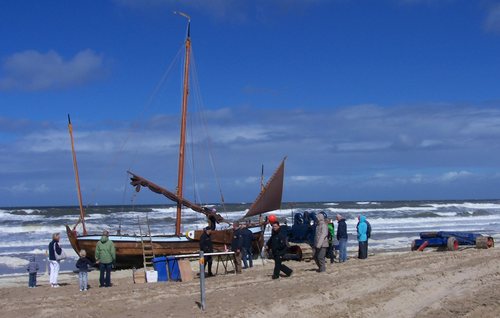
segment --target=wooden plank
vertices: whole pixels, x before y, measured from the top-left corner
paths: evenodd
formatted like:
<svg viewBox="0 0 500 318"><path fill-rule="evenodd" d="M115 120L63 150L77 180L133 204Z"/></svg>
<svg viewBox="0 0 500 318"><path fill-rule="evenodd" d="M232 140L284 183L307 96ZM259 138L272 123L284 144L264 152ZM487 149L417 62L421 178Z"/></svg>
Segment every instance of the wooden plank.
<svg viewBox="0 0 500 318"><path fill-rule="evenodd" d="M193 276L193 272L189 261L187 260L178 260L178 263L181 276L181 281L184 282L192 281L194 277Z"/></svg>

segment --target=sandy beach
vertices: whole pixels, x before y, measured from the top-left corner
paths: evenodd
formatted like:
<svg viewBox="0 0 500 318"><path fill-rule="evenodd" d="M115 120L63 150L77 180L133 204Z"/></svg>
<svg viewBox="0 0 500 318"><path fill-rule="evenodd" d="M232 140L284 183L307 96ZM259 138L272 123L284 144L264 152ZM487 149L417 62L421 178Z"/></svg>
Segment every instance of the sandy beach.
<svg viewBox="0 0 500 318"><path fill-rule="evenodd" d="M38 280L39 288L27 289L27 276L0 278L0 302L3 317L52 317L56 316L75 317L225 317L233 316L244 317L393 317L498 317L500 310L500 249L479 250L470 248L453 252L438 252L431 250L422 252L383 253L372 255L366 260L359 260L351 257L346 263L329 265L326 273L316 273L314 262L287 262L294 270L292 277L271 281L272 260L263 265L261 260L256 261L257 266L239 275L232 274L220 275L207 279L207 296L206 311L202 312L197 305L200 299L198 279L184 283L177 282L142 284L133 284L131 270L113 272L113 288L97 288L97 272L92 272L89 278L90 289L86 292L79 292L77 275L65 274L60 276L61 287L57 289L48 287L47 278L42 275Z"/></svg>

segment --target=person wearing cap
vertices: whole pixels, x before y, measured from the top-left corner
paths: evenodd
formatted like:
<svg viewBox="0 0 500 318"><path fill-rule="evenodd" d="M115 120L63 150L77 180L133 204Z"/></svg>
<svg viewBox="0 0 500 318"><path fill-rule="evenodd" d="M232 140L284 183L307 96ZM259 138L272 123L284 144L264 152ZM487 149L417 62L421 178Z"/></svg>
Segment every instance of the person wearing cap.
<svg viewBox="0 0 500 318"><path fill-rule="evenodd" d="M284 272L287 277L292 276L293 270L283 264L283 258L286 253L288 246L287 238L285 233L280 230L280 225L277 221L272 224L272 232L271 236L266 244L266 249L269 250L270 248L274 262L274 268L273 272L272 279L278 279L280 276L280 272Z"/></svg>
<svg viewBox="0 0 500 318"><path fill-rule="evenodd" d="M242 234L240 229L240 225L238 221L233 222L233 236L231 244L231 249L234 253L234 259L235 271L238 275L242 273L242 260L241 253L243 241Z"/></svg>
<svg viewBox="0 0 500 318"><path fill-rule="evenodd" d="M213 244L211 238L212 229L209 225L208 227L204 228L203 233L200 238L200 250L201 250L205 253L213 253ZM212 272L212 256L204 256L204 259L206 266L205 266L208 270L208 276L214 276Z"/></svg>
<svg viewBox="0 0 500 318"><path fill-rule="evenodd" d="M97 244L95 254L96 264L99 264L100 276L99 282L100 282L99 287L111 287L111 271L112 267L116 260L116 253L114 244L109 238L109 232L105 229L101 238Z"/></svg>
<svg viewBox="0 0 500 318"><path fill-rule="evenodd" d="M208 222L208 226L212 231L216 229L216 224L220 222L217 219L219 215L217 214L217 210L214 208L202 207L203 210L207 216Z"/></svg>
<svg viewBox="0 0 500 318"><path fill-rule="evenodd" d="M341 263L346 261L347 259L347 242L348 238L347 227L345 219L339 214L337 214L336 217L338 223L337 230L337 239L339 242L339 262Z"/></svg>
<svg viewBox="0 0 500 318"><path fill-rule="evenodd" d="M323 213L318 213L317 218L318 221L315 234L314 246L315 250L314 258L316 263L318 267L318 272L325 272L326 270L325 262L325 258L328 247L328 228L325 222L325 218Z"/></svg>

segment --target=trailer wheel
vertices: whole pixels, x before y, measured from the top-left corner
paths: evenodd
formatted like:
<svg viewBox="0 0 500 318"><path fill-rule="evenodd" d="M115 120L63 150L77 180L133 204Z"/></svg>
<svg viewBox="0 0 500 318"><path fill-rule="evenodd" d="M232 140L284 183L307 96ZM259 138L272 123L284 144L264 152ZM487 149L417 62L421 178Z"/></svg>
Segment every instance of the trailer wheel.
<svg viewBox="0 0 500 318"><path fill-rule="evenodd" d="M480 236L476 238L476 248L481 249L487 249L494 246L494 241L492 237L490 237Z"/></svg>
<svg viewBox="0 0 500 318"><path fill-rule="evenodd" d="M493 248L494 246L494 241L493 237L488 237L488 244L487 242L488 248Z"/></svg>
<svg viewBox="0 0 500 318"><path fill-rule="evenodd" d="M458 250L459 244L455 237L449 237L447 241L447 249L450 251L454 251Z"/></svg>
<svg viewBox="0 0 500 318"><path fill-rule="evenodd" d="M411 251L413 251L417 250L416 241L417 240L413 240L411 244Z"/></svg>

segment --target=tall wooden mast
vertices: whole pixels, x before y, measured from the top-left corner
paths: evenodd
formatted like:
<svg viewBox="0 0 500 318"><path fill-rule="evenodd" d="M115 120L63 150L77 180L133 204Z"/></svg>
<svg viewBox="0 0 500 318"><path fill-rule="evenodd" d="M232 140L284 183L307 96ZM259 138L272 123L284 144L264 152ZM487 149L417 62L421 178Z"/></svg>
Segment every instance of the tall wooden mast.
<svg viewBox="0 0 500 318"><path fill-rule="evenodd" d="M186 127L187 119L187 106L189 90L189 73L190 51L191 46L190 33L190 17L182 12L175 12L178 14L183 16L188 19L187 30L187 34L185 42L185 50L184 73L182 107L182 109L180 139L179 154L178 173L177 192L177 196L181 201L183 198L183 189L185 154ZM182 205L180 200L177 204L176 223L176 229L175 234L180 237L181 231L181 215Z"/></svg>
<svg viewBox="0 0 500 318"><path fill-rule="evenodd" d="M72 130L72 126L69 114L68 115L68 128L70 136L72 150L73 164L75 174L75 178L76 184L79 203L80 213L80 218L73 228L74 231L76 227L81 221L83 229L83 234L86 235L87 233L85 223L85 212L83 206L81 190L79 176L78 168L75 149L74 146L74 140Z"/></svg>

